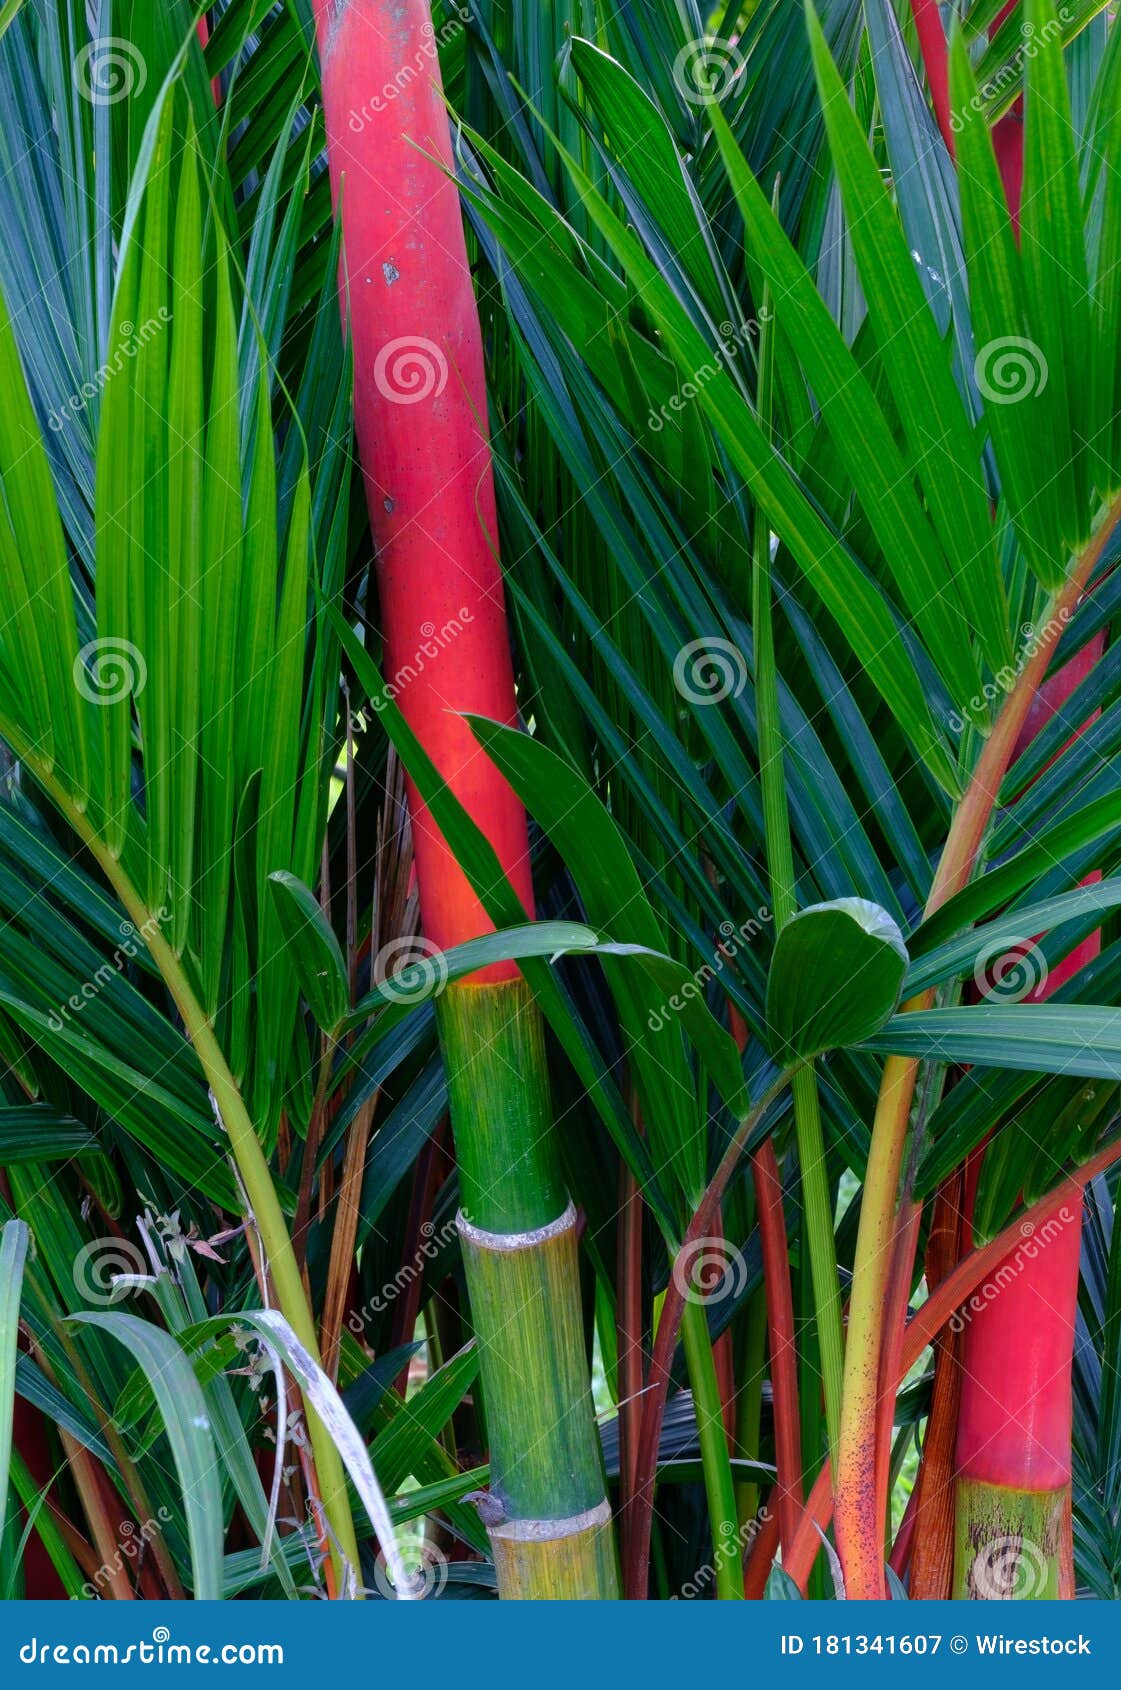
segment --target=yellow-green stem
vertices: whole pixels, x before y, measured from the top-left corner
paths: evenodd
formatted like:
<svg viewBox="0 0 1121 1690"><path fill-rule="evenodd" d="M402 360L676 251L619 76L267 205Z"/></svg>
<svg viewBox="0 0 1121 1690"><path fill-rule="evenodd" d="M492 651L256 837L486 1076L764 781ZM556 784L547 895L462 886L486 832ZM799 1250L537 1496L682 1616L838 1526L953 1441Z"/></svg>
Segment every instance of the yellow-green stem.
<svg viewBox="0 0 1121 1690"><path fill-rule="evenodd" d="M111 853L97 837L89 820L48 777L44 783L73 827L83 837L148 946L149 951L178 1010L202 1068L226 1132L266 1255L280 1310L311 1358L319 1360L317 1333L269 1166L244 1102L209 1021L194 993L179 959L165 939L145 902ZM335 1443L309 1404L307 1421L326 1523L329 1529L329 1548L339 1594L347 1582L347 1563L353 1571L355 1594L360 1594L359 1556L343 1464Z"/></svg>
<svg viewBox="0 0 1121 1690"><path fill-rule="evenodd" d="M791 1086L804 1207L806 1233L815 1309L823 1396L830 1454L834 1457L838 1446L844 1366L844 1347L841 1298L835 1258L832 1197L828 1177L816 1074L812 1063L794 1072Z"/></svg>
<svg viewBox="0 0 1121 1690"><path fill-rule="evenodd" d="M882 1599L887 1595L883 1567L883 1527L877 1502L878 1408L884 1296L891 1259L895 1212L906 1135L919 1066L917 1059L892 1056L885 1063L874 1123L854 1261L837 1455L835 1523L848 1594L851 1599ZM927 917L969 882L994 808L1031 704L1046 673L1059 636L1121 518L1120 495L1108 507L1091 541L1050 606L1042 636L1004 703L955 814L926 906ZM928 1008L934 996L927 992L904 1006L904 1012Z"/></svg>
<svg viewBox="0 0 1121 1690"><path fill-rule="evenodd" d="M956 1490L954 1562L952 1597L956 1600L1055 1600L1061 1597L1062 1545L1065 1507L1069 1504L1070 1486L1048 1491L1018 1490L970 1479L958 1479Z"/></svg>
<svg viewBox="0 0 1121 1690"><path fill-rule="evenodd" d="M743 1460L757 1461L759 1457L761 1412L767 1329L765 1292L761 1287L750 1300L742 1340L742 1356L737 1356L737 1378L740 1382L736 1402L736 1455ZM759 1504L759 1485L756 1478L737 1480L736 1487L738 1521L741 1528L754 1520Z"/></svg>
<svg viewBox="0 0 1121 1690"><path fill-rule="evenodd" d="M724 1424L723 1411L704 1303L687 1300L682 1316L682 1338L693 1400L711 1528L716 1588L718 1599L743 1599L744 1593L735 1487Z"/></svg>
<svg viewBox="0 0 1121 1690"><path fill-rule="evenodd" d="M803 1187L805 1244L809 1260L830 1455L835 1459L839 1434L844 1360L842 1310L834 1241L833 1211L827 1173L816 1075L812 1065L796 1072L792 1086L795 1135ZM770 531L757 510L752 554L752 607L759 756L767 860L776 935L797 910L796 881L784 766L784 742L774 650ZM766 290L761 315L758 414L769 429L773 378L774 344Z"/></svg>

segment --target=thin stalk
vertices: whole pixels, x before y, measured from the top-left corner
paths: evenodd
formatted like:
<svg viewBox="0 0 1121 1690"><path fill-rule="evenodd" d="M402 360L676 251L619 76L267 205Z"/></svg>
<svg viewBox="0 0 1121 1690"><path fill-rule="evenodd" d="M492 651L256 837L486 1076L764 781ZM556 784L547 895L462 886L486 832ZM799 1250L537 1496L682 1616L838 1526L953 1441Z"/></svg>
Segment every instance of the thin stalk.
<svg viewBox="0 0 1121 1690"><path fill-rule="evenodd" d="M916 1059L890 1056L885 1063L872 1133L854 1262L837 1461L836 1526L848 1594L853 1600L886 1598L882 1556L883 1526L877 1501L877 1417L885 1296L894 1235L894 1217L907 1130L919 1067ZM1120 495L1107 508L1095 534L1050 605L1042 637L1006 699L955 814L926 906L927 917L969 882L1004 778L1033 700L1045 676L1057 639L1121 518ZM932 990L906 1004L903 1012L928 1008L934 997Z"/></svg>
<svg viewBox="0 0 1121 1690"><path fill-rule="evenodd" d="M660 1439L673 1361L681 1325L692 1252L698 1240L709 1236L723 1197L752 1134L791 1079L789 1071L779 1075L739 1125L687 1229L672 1266L656 1332L648 1377L636 1462L634 1490L627 1527L627 1554L624 1570L624 1592L629 1600L645 1600L648 1582L655 1479Z"/></svg>
<svg viewBox="0 0 1121 1690"><path fill-rule="evenodd" d="M115 887L139 930L146 932L151 954L173 998L206 1077L251 1206L253 1218L265 1248L269 1273L281 1311L312 1360L320 1360L315 1324L265 1154L209 1020L196 999L180 963L123 875ZM344 1586L345 1560L358 1581L360 1564L343 1463L336 1445L310 1404L304 1405L324 1512L331 1534L331 1555L339 1590ZM102 865L110 875L117 870L105 852Z"/></svg>
<svg viewBox="0 0 1121 1690"><path fill-rule="evenodd" d="M321 1338L324 1367L333 1381L337 1379L341 1335L351 1274L354 1261L367 1150L375 1109L375 1099L370 1099L360 1109L349 1129L342 1175L338 1191L321 1325ZM415 1281L418 1297L421 1282Z"/></svg>
<svg viewBox="0 0 1121 1690"><path fill-rule="evenodd" d="M688 1300L683 1311L681 1325L685 1357L692 1392L714 1551L716 1589L718 1600L742 1600L744 1592L740 1555L729 1553L730 1546L736 1544L738 1527L735 1488L724 1424L724 1413L704 1304Z"/></svg>
<svg viewBox="0 0 1121 1690"><path fill-rule="evenodd" d="M144 935L153 960L177 1008L204 1073L268 1257L267 1264L283 1315L310 1356L318 1362L319 1354L315 1325L267 1160L243 1100L209 1020L196 997L180 961L118 861L97 836L88 818L77 810L62 789L40 772L39 776L64 815L93 854L138 931ZM307 1420L325 1515L331 1531L331 1557L339 1590L344 1585L344 1561L352 1567L360 1591L358 1549L342 1460L334 1442L309 1404Z"/></svg>
<svg viewBox="0 0 1121 1690"><path fill-rule="evenodd" d="M618 1414L620 1445L620 1503L623 1523L627 1520L628 1504L634 1488L637 1452L637 1436L641 1418L644 1365L643 1331L642 1264L643 1209L637 1182L630 1169L620 1164L620 1209L617 1251L618 1284L616 1322L618 1361Z"/></svg>
<svg viewBox="0 0 1121 1690"><path fill-rule="evenodd" d="M98 1462L65 1428L60 1428L60 1437L69 1468L82 1501L83 1509L113 1600L132 1600L136 1597L121 1553L118 1527L110 1513L110 1499L115 1500L115 1495Z"/></svg>
<svg viewBox="0 0 1121 1690"><path fill-rule="evenodd" d="M316 1162L322 1133L332 1072L332 1060L335 1049L334 1040L325 1036L321 1042L319 1073L304 1140L296 1211L292 1231L292 1241L298 1267L302 1271L305 1265L311 1214L312 1195Z"/></svg>
<svg viewBox="0 0 1121 1690"><path fill-rule="evenodd" d="M762 1251L769 1337L776 1468L777 1509L780 1537L784 1549L790 1545L803 1503L801 1429L794 1311L781 1177L772 1141L768 1139L753 1158L752 1165Z"/></svg>
<svg viewBox="0 0 1121 1690"><path fill-rule="evenodd" d="M954 1450L960 1395L959 1334L947 1326L934 1339L934 1381L920 1467L912 1494L919 1528L915 1535L910 1563L910 1593L913 1599L948 1600L952 1582L954 1505ZM962 1217L963 1171L960 1167L944 1182L935 1200L925 1261L925 1275L928 1289L935 1289L960 1258L962 1245Z"/></svg>
<svg viewBox="0 0 1121 1690"><path fill-rule="evenodd" d="M62 1523L53 1509L45 1486L35 1477L17 1449L13 1448L11 1475L15 1492L32 1525L32 1536L24 1545L23 1568L26 1596L31 1599L55 1597L59 1592L75 1599L82 1597L82 1588L98 1569L96 1556L89 1552L87 1566L80 1565L75 1552L79 1547L89 1550L68 1522Z"/></svg>
<svg viewBox="0 0 1121 1690"><path fill-rule="evenodd" d="M816 1078L812 1065L797 1070L792 1085L795 1131L802 1181L806 1241L813 1287L819 1353L830 1450L835 1453L839 1434L844 1355L840 1293L834 1242L833 1215ZM776 935L796 911L795 873L784 767L784 743L780 716L773 630L770 530L757 509L753 533L752 612L760 773L767 860ZM757 412L763 426L769 426L774 353L769 310L761 313Z"/></svg>
<svg viewBox="0 0 1121 1690"><path fill-rule="evenodd" d="M1080 1204L1085 1187L1121 1159L1121 1139L1105 1147L1048 1194L1028 1207L989 1243L970 1252L941 1281L907 1323L899 1355L896 1388L953 1315L1023 1239L1025 1226L1038 1232L1071 1203ZM834 1494L830 1465L826 1463L817 1477L803 1512L790 1555L784 1558L784 1567L802 1589L821 1545L819 1530L827 1528L833 1510ZM756 1553L766 1561L773 1557L778 1543L777 1522L767 1523L753 1551L752 1566L757 1577Z"/></svg>
<svg viewBox="0 0 1121 1690"><path fill-rule="evenodd" d="M1034 1599L1063 1592L1062 1563L1073 1557L1073 1544L1067 1533L1071 1489L1072 1371L1081 1248L1081 1205L1061 1227L1050 1227L1043 1251L1022 1241L995 1277L1000 1295L973 1310L960 1344L960 1402L956 1422L956 1472L953 1595ZM1105 646L1099 634L1043 686L1023 737L1029 743L1096 666ZM1036 995L1042 1000L1101 952L1101 932L1092 934L1043 981ZM995 1542L1000 1552L984 1551Z"/></svg>
<svg viewBox="0 0 1121 1690"><path fill-rule="evenodd" d="M765 1290L753 1294L748 1307L742 1335L742 1348L737 1360L737 1378L741 1381L736 1396L735 1454L742 1460L754 1462L759 1460L761 1437L762 1390L766 1363L767 1311ZM741 1527L754 1519L758 1511L760 1496L759 1482L754 1478L737 1480L736 1488L738 1521Z"/></svg>
<svg viewBox="0 0 1121 1690"><path fill-rule="evenodd" d="M898 1212L893 1257L884 1308L885 1337L881 1360L881 1402L878 1432L877 1509L886 1529L889 1524L889 1503L892 1480L892 1464L890 1458L894 1421L895 1381L898 1376L898 1361L907 1318L914 1261L917 1248L922 1209L919 1204L907 1200ZM885 1561L888 1546L885 1541Z"/></svg>

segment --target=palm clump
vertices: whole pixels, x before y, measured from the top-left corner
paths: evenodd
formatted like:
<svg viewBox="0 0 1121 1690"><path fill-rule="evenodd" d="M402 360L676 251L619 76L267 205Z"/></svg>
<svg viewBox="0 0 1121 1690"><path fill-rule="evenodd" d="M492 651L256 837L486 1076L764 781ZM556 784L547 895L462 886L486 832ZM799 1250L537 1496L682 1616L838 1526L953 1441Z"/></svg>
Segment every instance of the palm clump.
<svg viewBox="0 0 1121 1690"><path fill-rule="evenodd" d="M6 1590L31 1595L616 1598L1113 1596L1117 1579L1116 1097L1121 1076L1116 751L1121 684L1110 641L1121 501L1117 27L1106 5L962 5L950 33L923 0L731 7L713 35L696 5L559 6L231 0L200 22L186 0L161 0L92 35L83 7L20 7L0 19L0 150L35 156L34 175L0 170L1 262L0 797L0 1485Z"/></svg>

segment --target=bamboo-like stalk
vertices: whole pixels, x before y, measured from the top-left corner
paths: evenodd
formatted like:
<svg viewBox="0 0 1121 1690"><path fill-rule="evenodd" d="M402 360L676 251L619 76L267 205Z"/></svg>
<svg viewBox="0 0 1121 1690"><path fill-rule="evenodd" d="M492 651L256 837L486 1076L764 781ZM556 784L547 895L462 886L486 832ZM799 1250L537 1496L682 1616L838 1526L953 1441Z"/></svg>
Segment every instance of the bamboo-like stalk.
<svg viewBox="0 0 1121 1690"><path fill-rule="evenodd" d="M1081 1203L1063 1210L1042 1238L1026 1234L994 1275L993 1292L972 1309L962 1337L960 1397L956 1446L956 1520L953 1594L962 1597L1040 1599L1062 1593L1061 1561L1070 1550L1067 1529L1071 1484L1072 1372L1081 1248ZM1100 634L1043 686L1022 735L1022 745L1029 743L1091 672L1104 651ZM1101 952L1100 934L1092 934L1047 977L1034 994L1042 1001Z"/></svg>
<svg viewBox="0 0 1121 1690"><path fill-rule="evenodd" d="M953 1598L973 1600L1056 1599L1060 1596L1059 1566L1067 1485L1051 1491L1030 1491L1019 1487L1009 1488L972 1479L958 1479Z"/></svg>
<svg viewBox="0 0 1121 1690"><path fill-rule="evenodd" d="M1071 1410L1070 1383L1080 1248L1080 1206L1044 1263L1039 1258L1000 1265L1000 1295L982 1306L966 1328L961 1345L960 1376L952 1352L940 1356L940 1415L957 1411L953 1593L957 1596L1049 1596L1064 1593L1059 1562L1070 1554L1063 1526L1069 1515ZM911 0L923 59L938 121L952 157L954 150L947 92L947 50L941 19L933 0ZM993 140L1013 228L1018 227L1024 156L1021 100L994 128ZM1092 646L1045 687L1034 689L1019 732L1029 742L1045 718L1086 674L1101 650ZM941 1486L931 1474L943 1523L952 1497L943 1472ZM945 1468L949 1428L931 1418L939 1444L936 1460ZM924 1585L931 1574L939 1586L950 1572L942 1555L922 1573ZM996 29L1015 7L1010 0L993 23ZM950 1594L938 1587L926 1594Z"/></svg>
<svg viewBox="0 0 1121 1690"><path fill-rule="evenodd" d="M488 838L527 910L533 907L525 813L462 719L467 711L513 724L516 708L496 532L481 333L466 250L430 7L425 0L315 0L330 166L345 233L340 292L354 347L356 426L376 547L387 685L430 758ZM461 1235L486 1404L493 1492L487 1518L502 1596L617 1596L615 1556L584 1347L574 1223L552 1146L551 1108L540 1012L516 968L504 964L445 990L438 1003L461 1187ZM409 800L424 935L441 950L490 930L491 924L411 782Z"/></svg>
<svg viewBox="0 0 1121 1690"><path fill-rule="evenodd" d="M919 1067L915 1059L891 1056L885 1062L874 1122L855 1254L836 1473L836 1529L848 1594L855 1599L884 1599L883 1535L877 1480L879 1390L885 1294L892 1251L904 1145ZM1121 496L1112 502L1049 608L1043 636L1006 699L955 814L926 906L928 916L969 882L1000 787L1067 616L1076 605L1121 518ZM934 994L928 993L904 1006L904 1012L929 1007Z"/></svg>
<svg viewBox="0 0 1121 1690"><path fill-rule="evenodd" d="M896 1388L960 1306L992 1275L1023 1236L1026 1225L1040 1232L1067 1206L1080 1204L1085 1187L1121 1160L1121 1141L1112 1142L1062 1181L1055 1189L1035 1202L988 1244L973 1250L948 1273L909 1320L898 1352L897 1373L892 1385ZM801 1517L791 1553L784 1560L784 1567L803 1590L820 1545L820 1532L826 1528L833 1510L834 1490L829 1462L820 1470ZM748 1595L759 1594L758 1584L778 1546L777 1517L771 1514L754 1546L749 1570Z"/></svg>

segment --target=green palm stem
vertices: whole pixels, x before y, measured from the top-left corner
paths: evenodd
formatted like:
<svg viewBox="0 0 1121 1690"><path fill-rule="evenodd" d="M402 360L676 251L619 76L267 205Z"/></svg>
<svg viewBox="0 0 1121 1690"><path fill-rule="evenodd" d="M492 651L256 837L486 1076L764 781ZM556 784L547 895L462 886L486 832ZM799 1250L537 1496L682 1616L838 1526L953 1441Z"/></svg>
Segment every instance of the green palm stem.
<svg viewBox="0 0 1121 1690"><path fill-rule="evenodd" d="M896 1226L896 1207L909 1120L920 1063L909 1057L889 1056L885 1062L872 1132L853 1269L836 1470L836 1535L850 1599L885 1599L878 1424L881 1360L884 1342L884 1305ZM954 816L926 906L927 917L967 884L975 867L997 796L1033 700L1045 677L1057 639L1121 520L1120 495L1112 501L1048 611L1043 634L1002 707ZM929 1008L935 994L931 990L903 1006L903 1012Z"/></svg>
<svg viewBox="0 0 1121 1690"><path fill-rule="evenodd" d="M765 1293L761 1288L751 1297L737 1347L736 1377L739 1382L736 1401L735 1455L741 1460L753 1462L759 1459L767 1325ZM737 1519L741 1529L755 1518L758 1511L760 1496L758 1481L754 1478L736 1480Z"/></svg>
<svg viewBox="0 0 1121 1690"><path fill-rule="evenodd" d="M497 981L464 981L447 988L439 1000L438 1015L460 1174L460 1236L474 1323L480 1339L480 1361L491 1461L491 1486L485 1514L503 1598L608 1599L618 1594L613 1532L591 1394L581 1309L576 1217L557 1168L541 1014L527 984L518 976Z"/></svg>
<svg viewBox="0 0 1121 1690"><path fill-rule="evenodd" d="M816 1077L812 1065L796 1071L792 1084L795 1131L802 1181L805 1230L813 1288L818 1342L830 1452L835 1455L839 1433L844 1351L840 1291L834 1243L833 1216ZM766 850L776 935L796 911L795 872L784 768L784 746L780 715L774 645L769 526L758 509L755 517L752 552L752 618L759 757ZM764 427L770 426L774 349L768 293L761 309L757 413Z"/></svg>
<svg viewBox="0 0 1121 1690"><path fill-rule="evenodd" d="M655 1480L660 1439L675 1350L685 1314L691 1273L699 1244L710 1235L729 1182L737 1169L748 1142L774 1102L790 1083L790 1072L781 1072L737 1127L676 1252L658 1322L649 1370L635 1465L634 1491L630 1506L625 1593L630 1600L644 1600L648 1586ZM727 1445L721 1427L721 1444L727 1461Z"/></svg>
<svg viewBox="0 0 1121 1690"><path fill-rule="evenodd" d="M315 1324L265 1153L221 1047L178 956L162 935L160 925L114 854L106 847L87 815L79 811L63 788L44 769L36 768L36 775L66 819L91 852L125 908L137 932L143 936L153 960L177 1008L200 1063L229 1143L264 1250L281 1312L312 1359L320 1361ZM360 1594L359 1556L344 1467L336 1445L309 1404L307 1419L337 1592L352 1587ZM35 767L33 754L27 760Z"/></svg>
<svg viewBox="0 0 1121 1690"><path fill-rule="evenodd" d="M724 1422L724 1413L704 1303L687 1301L681 1318L681 1334L693 1401L712 1538L717 1599L743 1600L744 1593L736 1493Z"/></svg>

